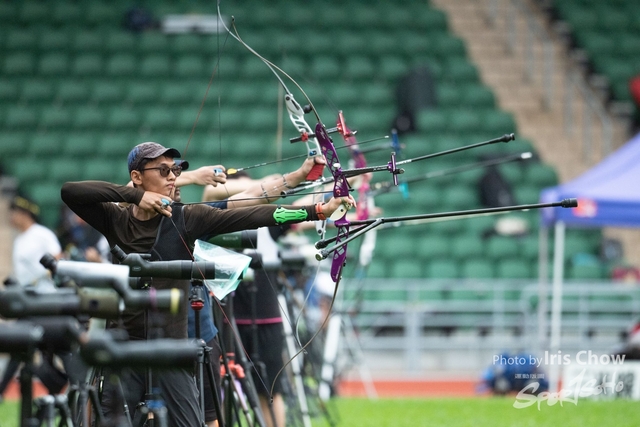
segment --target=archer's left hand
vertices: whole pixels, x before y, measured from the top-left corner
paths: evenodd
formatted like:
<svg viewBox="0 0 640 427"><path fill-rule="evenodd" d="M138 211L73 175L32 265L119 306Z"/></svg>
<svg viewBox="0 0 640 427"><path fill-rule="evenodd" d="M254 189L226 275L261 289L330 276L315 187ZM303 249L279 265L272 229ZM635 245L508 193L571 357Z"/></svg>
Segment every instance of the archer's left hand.
<svg viewBox="0 0 640 427"><path fill-rule="evenodd" d="M350 195L338 198L332 198L326 203L322 205L322 213L328 218L336 211L340 209L344 210L348 210L356 206L356 200Z"/></svg>

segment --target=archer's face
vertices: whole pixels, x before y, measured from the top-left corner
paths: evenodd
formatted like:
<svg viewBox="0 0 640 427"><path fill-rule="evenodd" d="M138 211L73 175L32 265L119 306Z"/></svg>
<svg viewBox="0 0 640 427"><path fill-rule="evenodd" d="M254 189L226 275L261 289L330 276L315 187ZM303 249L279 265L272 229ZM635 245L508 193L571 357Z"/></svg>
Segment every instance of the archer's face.
<svg viewBox="0 0 640 427"><path fill-rule="evenodd" d="M171 157L162 156L148 162L142 171L133 171L131 175L132 181L139 187L140 187L146 191L151 191L171 197L175 188L175 183L176 177L174 173L169 170L167 176L163 177L159 168L165 166L169 168L175 166L175 162Z"/></svg>

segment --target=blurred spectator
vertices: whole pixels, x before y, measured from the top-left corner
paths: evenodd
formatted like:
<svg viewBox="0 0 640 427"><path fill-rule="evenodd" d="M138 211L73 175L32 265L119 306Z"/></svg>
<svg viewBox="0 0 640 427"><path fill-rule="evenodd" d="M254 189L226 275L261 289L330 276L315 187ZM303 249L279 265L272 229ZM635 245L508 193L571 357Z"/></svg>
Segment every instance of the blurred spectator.
<svg viewBox="0 0 640 427"><path fill-rule="evenodd" d="M57 230L57 233L64 248L65 258L77 261L102 262L110 262L110 247L105 237L64 205L60 216L61 220Z"/></svg>
<svg viewBox="0 0 640 427"><path fill-rule="evenodd" d="M12 257L13 265L13 278L6 280L5 284L35 287L38 292L55 292L55 284L48 271L40 263L40 259L47 253L59 259L62 255L59 241L52 231L38 223L40 208L36 203L22 196L15 196L10 204L10 223L19 232L14 241ZM43 352L41 364L35 367L34 373L39 377L52 394L58 394L67 382L66 375L55 367L53 361L54 354ZM12 357L5 370L0 385L0 396L2 395L17 371L21 363L20 359Z"/></svg>
<svg viewBox="0 0 640 427"><path fill-rule="evenodd" d="M612 281L634 284L640 283L640 270L636 267L629 265L618 265L612 269L611 274Z"/></svg>
<svg viewBox="0 0 640 427"><path fill-rule="evenodd" d="M39 263L44 254L50 254L59 259L62 254L61 246L55 234L44 226L38 223L40 208L36 203L22 196L17 196L10 202L10 223L19 232L14 241L12 258L13 264L13 277L18 284L36 286L39 291L55 291L55 286L49 272Z"/></svg>

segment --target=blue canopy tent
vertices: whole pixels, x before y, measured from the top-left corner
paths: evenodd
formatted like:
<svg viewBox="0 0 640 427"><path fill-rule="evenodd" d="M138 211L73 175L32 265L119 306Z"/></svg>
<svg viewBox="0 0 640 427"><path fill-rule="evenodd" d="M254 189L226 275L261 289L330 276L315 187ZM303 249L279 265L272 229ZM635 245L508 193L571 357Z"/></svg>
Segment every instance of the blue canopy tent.
<svg viewBox="0 0 640 427"><path fill-rule="evenodd" d="M555 229L554 242L553 283L551 317L551 330L549 350L555 352L559 351L562 305L562 289L564 274L564 247L565 227L601 227L605 226L622 227L640 227L640 133L591 169L575 179L566 183L542 190L540 198L541 202L550 202L572 197L578 199L578 207L570 209L544 209L541 214L543 225L540 230L540 282L538 315L540 344L543 345L546 335L546 312L548 265L548 240L549 228L553 225ZM559 365L554 365L555 372L550 372L550 386L552 391L557 389L557 383L559 376Z"/></svg>

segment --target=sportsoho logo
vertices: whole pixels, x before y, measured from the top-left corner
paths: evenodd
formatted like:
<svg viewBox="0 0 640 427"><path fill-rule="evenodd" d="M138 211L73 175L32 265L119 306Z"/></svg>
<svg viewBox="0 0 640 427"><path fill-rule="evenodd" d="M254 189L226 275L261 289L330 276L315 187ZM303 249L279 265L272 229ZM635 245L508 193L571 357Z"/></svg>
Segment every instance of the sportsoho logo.
<svg viewBox="0 0 640 427"><path fill-rule="evenodd" d="M546 402L548 406L553 406L557 403L571 403L577 406L579 398L585 398L602 395L611 395L623 392L625 385L622 376L618 375L616 366L622 368L626 355L612 355L606 354L598 355L590 351L579 351L573 359L567 354L545 352L544 357L534 359L527 362L539 368L543 365L567 365L564 367L575 374L568 378L565 374L563 388L556 392L541 391L537 393L540 387L540 382L529 382L517 395L513 407L519 409L528 407L537 404L538 410L540 410L542 402ZM575 368L582 369L576 376Z"/></svg>

